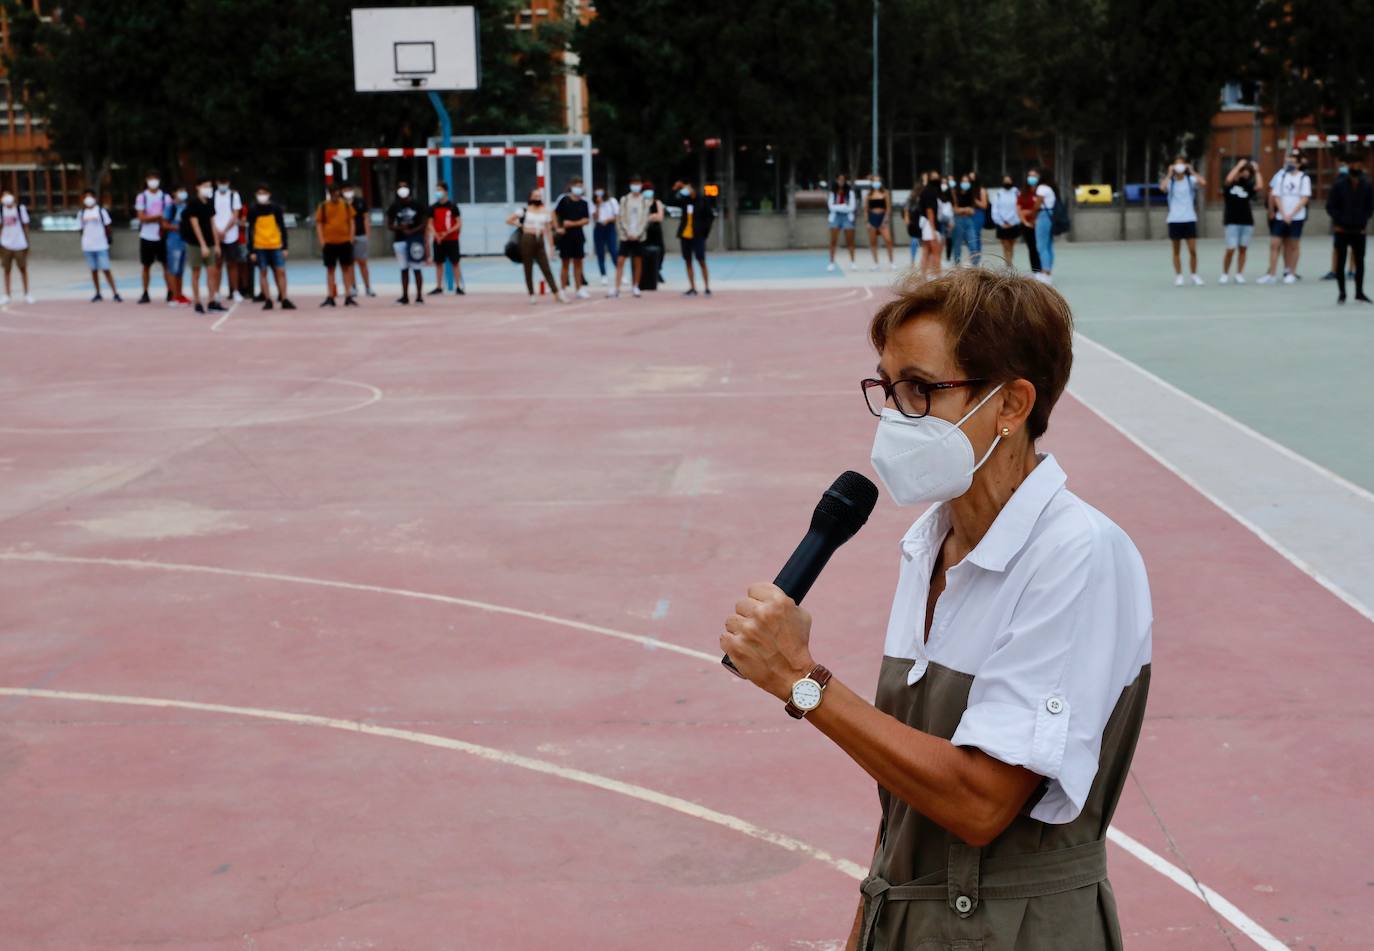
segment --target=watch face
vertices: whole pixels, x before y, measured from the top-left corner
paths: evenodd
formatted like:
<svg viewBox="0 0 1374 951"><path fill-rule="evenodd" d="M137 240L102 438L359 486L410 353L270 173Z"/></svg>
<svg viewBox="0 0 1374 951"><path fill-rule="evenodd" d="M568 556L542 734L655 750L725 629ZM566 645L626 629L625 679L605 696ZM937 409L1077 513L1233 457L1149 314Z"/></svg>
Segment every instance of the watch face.
<svg viewBox="0 0 1374 951"><path fill-rule="evenodd" d="M792 701L795 706L802 710L808 711L816 708L820 703L822 691L818 683L810 679L803 679L794 684L792 691Z"/></svg>

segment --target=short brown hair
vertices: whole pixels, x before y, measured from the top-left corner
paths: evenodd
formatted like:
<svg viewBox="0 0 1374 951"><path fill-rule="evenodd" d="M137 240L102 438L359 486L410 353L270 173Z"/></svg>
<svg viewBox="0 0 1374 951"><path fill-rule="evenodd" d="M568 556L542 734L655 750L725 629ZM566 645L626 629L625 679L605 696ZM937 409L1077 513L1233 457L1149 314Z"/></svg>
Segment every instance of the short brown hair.
<svg viewBox="0 0 1374 951"><path fill-rule="evenodd" d="M1034 441L1046 432L1051 411L1068 382L1072 361L1073 320L1067 301L1051 287L1007 269L961 268L929 281L912 280L900 289L897 298L882 307L872 319L869 339L880 354L894 331L919 316L930 316L942 324L953 341L954 357L970 377L988 379L992 385L1025 378L1035 387L1036 399L1027 421L1027 432Z"/></svg>

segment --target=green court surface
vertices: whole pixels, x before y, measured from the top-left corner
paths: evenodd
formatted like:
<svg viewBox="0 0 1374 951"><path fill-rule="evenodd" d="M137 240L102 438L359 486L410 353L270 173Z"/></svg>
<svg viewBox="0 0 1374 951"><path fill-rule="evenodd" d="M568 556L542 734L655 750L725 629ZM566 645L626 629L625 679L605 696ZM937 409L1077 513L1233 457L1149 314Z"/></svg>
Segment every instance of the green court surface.
<svg viewBox="0 0 1374 951"><path fill-rule="evenodd" d="M1207 285L1174 287L1169 242L1077 245L1063 241L1057 245L1056 284L1073 306L1080 332L1194 397L1366 489L1374 489L1374 428L1369 421L1370 369L1374 361L1374 306L1353 302L1353 287L1347 285L1352 302L1338 307L1336 282L1319 280L1330 265L1330 240L1320 233L1304 241L1299 270L1304 279L1293 285L1255 285L1267 262L1267 240L1253 247L1245 286L1217 284L1223 250L1220 240L1199 241L1199 272ZM1018 265L1026 263L1018 247Z"/></svg>

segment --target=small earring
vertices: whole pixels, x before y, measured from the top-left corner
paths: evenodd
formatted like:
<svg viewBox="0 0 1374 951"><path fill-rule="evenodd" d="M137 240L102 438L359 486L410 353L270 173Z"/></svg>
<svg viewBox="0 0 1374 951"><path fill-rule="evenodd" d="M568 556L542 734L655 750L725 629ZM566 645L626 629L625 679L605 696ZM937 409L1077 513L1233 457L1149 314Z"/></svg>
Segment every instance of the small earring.
<svg viewBox="0 0 1374 951"><path fill-rule="evenodd" d="M1004 426L1001 431L1001 436L1006 437L1010 435L1010 429Z"/></svg>

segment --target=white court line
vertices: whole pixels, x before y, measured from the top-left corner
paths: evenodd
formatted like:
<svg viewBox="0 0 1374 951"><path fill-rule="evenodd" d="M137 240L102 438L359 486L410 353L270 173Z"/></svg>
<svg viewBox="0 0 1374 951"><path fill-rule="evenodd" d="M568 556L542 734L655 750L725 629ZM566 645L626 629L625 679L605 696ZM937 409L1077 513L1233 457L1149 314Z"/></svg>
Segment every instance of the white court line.
<svg viewBox="0 0 1374 951"><path fill-rule="evenodd" d="M223 324L230 318L241 302L235 300L222 316L211 325L210 330L213 332L219 332Z"/></svg>
<svg viewBox="0 0 1374 951"><path fill-rule="evenodd" d="M719 663L719 655L695 650L644 636L545 614L448 596L402 589L264 572L246 571L190 564L58 555L40 552L0 552L0 561L60 564L81 564L205 574L304 584L322 587L392 595L474 608L486 611L531 619L608 636L701 659L715 665ZM1266 951L1286 951L1286 946L1218 893L1112 826L1108 830L1107 837L1152 869L1165 876L1205 903ZM766 832L741 820L648 790L644 791L665 801L658 803L671 808L678 808L668 802L683 803L718 818L699 817L722 825L721 819L736 821L761 833ZM818 852L807 852L818 859L821 855L834 867L862 880L864 873L859 865ZM199 705L191 706L189 702L125 699L116 698L110 701L224 710L248 709ZM366 728L351 721L333 721L345 725L349 729L389 736L409 732L377 727ZM27 691L16 688L0 688L0 693L30 694L37 696L57 692ZM277 719L304 715L273 714ZM812 848L796 840L786 839L806 849ZM447 745L461 742L438 737ZM617 792L623 791L603 784L602 788ZM857 871L841 869L840 861ZM618 784L637 791L643 788ZM755 833L741 828L749 836ZM579 774L590 778L596 774ZM320 721L326 718L306 718Z"/></svg>
<svg viewBox="0 0 1374 951"><path fill-rule="evenodd" d="M862 880L868 872L863 867L794 838L765 829L738 817L711 809L694 802L590 772L565 767L546 761L439 735L374 725L358 721L266 709L155 698L5 687L0 687L0 696L10 696L188 710L273 720L381 737L466 753L491 762L525 769L632 798L717 825L818 861L856 880Z"/></svg>

